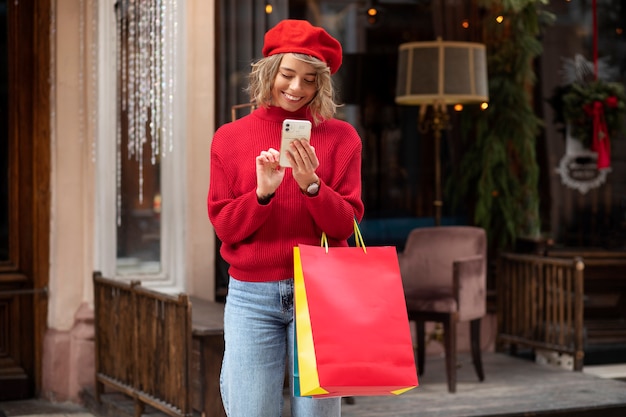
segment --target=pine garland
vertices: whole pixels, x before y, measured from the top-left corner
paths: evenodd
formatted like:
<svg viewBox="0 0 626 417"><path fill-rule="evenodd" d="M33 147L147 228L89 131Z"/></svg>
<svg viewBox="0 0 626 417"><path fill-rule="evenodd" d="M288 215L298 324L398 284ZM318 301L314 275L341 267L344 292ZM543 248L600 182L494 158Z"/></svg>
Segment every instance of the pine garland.
<svg viewBox="0 0 626 417"><path fill-rule="evenodd" d="M538 37L542 20L551 17L540 10L540 4L546 4L546 0L484 0L480 3L489 11L485 18L485 43L487 47L490 102L487 111L464 114L466 125L473 124L473 132L463 129L464 133L475 133L466 137L470 144L461 162L459 177L462 196L475 196L474 223L487 230L491 247L498 249L509 249L520 236L538 237L540 233L539 198L538 186L539 170L535 150L535 140L542 122L533 112L531 91L535 82L533 61L543 51ZM504 23L498 24L495 18L499 15L505 15Z"/></svg>

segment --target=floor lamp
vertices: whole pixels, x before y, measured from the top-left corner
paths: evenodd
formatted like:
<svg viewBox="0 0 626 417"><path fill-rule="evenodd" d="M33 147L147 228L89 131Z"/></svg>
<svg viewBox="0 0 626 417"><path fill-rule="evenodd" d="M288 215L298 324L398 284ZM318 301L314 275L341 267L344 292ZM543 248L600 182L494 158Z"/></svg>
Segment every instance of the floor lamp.
<svg viewBox="0 0 626 417"><path fill-rule="evenodd" d="M488 98L486 51L484 44L466 42L444 41L439 38L435 41L403 43L399 46L398 73L396 91L396 103L402 105L420 106L418 128L420 132L432 131L435 139L435 199L433 203L435 208L435 225L441 226L442 207L441 166L440 150L441 132L449 127L449 117L447 111L447 105L486 103ZM432 107L432 115L426 118L428 105Z"/></svg>

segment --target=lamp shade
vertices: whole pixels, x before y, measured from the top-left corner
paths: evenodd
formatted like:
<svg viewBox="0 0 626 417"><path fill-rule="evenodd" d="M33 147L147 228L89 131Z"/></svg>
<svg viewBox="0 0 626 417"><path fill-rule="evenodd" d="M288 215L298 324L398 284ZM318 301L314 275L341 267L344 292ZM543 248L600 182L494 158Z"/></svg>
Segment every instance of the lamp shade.
<svg viewBox="0 0 626 417"><path fill-rule="evenodd" d="M403 43L399 46L398 75L396 90L396 103L404 105L416 105L437 103L446 104L468 104L488 101L488 92L486 50L483 44L466 42L442 41L439 37L437 41Z"/></svg>

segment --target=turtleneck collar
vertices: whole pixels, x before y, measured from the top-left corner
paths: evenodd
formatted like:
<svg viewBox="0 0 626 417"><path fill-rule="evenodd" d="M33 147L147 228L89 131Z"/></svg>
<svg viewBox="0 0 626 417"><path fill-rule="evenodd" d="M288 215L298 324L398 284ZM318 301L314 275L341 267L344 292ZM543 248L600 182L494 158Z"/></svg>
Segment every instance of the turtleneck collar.
<svg viewBox="0 0 626 417"><path fill-rule="evenodd" d="M276 122L282 123L283 120L288 119L305 119L313 122L312 114L311 116L308 106L305 106L301 109L295 112L291 112L283 109L284 108L273 106L266 107L260 107L256 109L253 113L255 116L267 121Z"/></svg>

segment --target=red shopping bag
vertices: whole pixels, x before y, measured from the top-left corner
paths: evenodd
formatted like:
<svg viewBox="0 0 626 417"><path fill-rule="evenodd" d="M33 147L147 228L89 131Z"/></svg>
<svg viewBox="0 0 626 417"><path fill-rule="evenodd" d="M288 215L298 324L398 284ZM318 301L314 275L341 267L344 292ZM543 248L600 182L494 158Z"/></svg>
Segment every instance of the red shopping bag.
<svg viewBox="0 0 626 417"><path fill-rule="evenodd" d="M335 396L385 395L402 394L418 385L412 342L396 249L392 247L321 247L306 245L300 245L294 249L294 270L297 361L294 365L297 373L294 385L296 395L320 397ZM355 222L357 241L363 242Z"/></svg>

